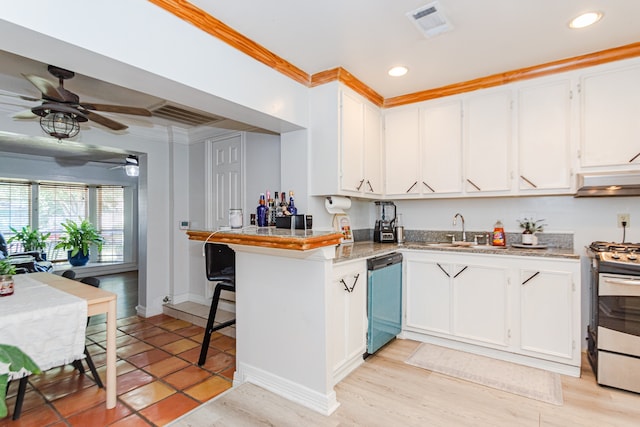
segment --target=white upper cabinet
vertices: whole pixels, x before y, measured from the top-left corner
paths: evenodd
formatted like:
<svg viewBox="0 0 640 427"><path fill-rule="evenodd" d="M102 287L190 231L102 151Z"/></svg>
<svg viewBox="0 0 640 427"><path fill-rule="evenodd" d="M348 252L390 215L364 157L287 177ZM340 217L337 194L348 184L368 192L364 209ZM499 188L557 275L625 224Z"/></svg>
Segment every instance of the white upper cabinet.
<svg viewBox="0 0 640 427"><path fill-rule="evenodd" d="M581 84L582 99L581 142L581 167L612 166L625 166L633 168L640 168L640 65L613 68L606 67L603 71L582 76Z"/></svg>
<svg viewBox="0 0 640 427"><path fill-rule="evenodd" d="M572 187L572 160L571 156L572 138L572 81L567 78L522 86L517 90L518 162L518 187L521 193L536 193L546 190L566 190Z"/></svg>
<svg viewBox="0 0 640 427"><path fill-rule="evenodd" d="M327 84L311 89L310 96L311 137L310 156L310 185L311 195L345 195L378 198L383 193L381 154L381 118L379 109L359 95L335 82Z"/></svg>
<svg viewBox="0 0 640 427"><path fill-rule="evenodd" d="M444 102L439 102L426 105L421 109L421 115L423 132L422 147L422 178L420 182L422 193L426 195L431 194L458 193L462 192L462 104L460 100L455 100Z"/></svg>
<svg viewBox="0 0 640 427"><path fill-rule="evenodd" d="M341 167L342 171L341 184L341 189L347 191L359 191L363 188L365 179L364 174L364 123L363 104L356 96L343 91L341 94L341 136L342 144Z"/></svg>
<svg viewBox="0 0 640 427"><path fill-rule="evenodd" d="M512 137L511 90L505 89L498 90L482 90L465 99L464 124L465 191L469 194L480 192L485 193L507 193L511 186L511 145Z"/></svg>
<svg viewBox="0 0 640 427"><path fill-rule="evenodd" d="M389 196L397 196L420 193L419 181L420 153L420 110L416 107L407 108L401 107L396 109L387 110L384 117L385 125L385 177L386 187L385 194Z"/></svg>
<svg viewBox="0 0 640 427"><path fill-rule="evenodd" d="M364 143L363 147L364 159L364 173L365 181L362 189L366 194L379 195L383 194L382 163L382 119L380 109L369 104L364 104Z"/></svg>

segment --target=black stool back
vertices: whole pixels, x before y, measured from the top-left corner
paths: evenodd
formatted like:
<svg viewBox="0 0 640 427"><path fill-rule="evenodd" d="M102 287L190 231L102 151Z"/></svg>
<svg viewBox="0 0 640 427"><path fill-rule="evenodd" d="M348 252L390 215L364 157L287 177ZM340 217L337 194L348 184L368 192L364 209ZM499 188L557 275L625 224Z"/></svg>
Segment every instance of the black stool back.
<svg viewBox="0 0 640 427"><path fill-rule="evenodd" d="M205 260L206 276L209 281L226 281L235 282L235 252L227 245L211 243L206 243L204 248L205 252Z"/></svg>
<svg viewBox="0 0 640 427"><path fill-rule="evenodd" d="M223 290L235 292L235 252L228 245L207 242L204 247L205 257L206 276L209 281L217 282L211 304L204 336L198 363L201 366L205 363L211 336L213 332L231 325L235 324L235 319L224 322L214 326L214 323L221 292Z"/></svg>

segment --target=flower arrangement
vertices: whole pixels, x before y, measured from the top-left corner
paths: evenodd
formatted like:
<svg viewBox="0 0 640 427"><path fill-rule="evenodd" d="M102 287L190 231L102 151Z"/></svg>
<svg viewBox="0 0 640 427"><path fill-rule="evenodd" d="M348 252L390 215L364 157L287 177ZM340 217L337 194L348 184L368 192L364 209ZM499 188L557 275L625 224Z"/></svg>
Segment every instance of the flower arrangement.
<svg viewBox="0 0 640 427"><path fill-rule="evenodd" d="M521 228L523 228L525 233L535 234L537 232L542 232L544 228L547 224L543 224L544 219L540 220L535 220L532 218L525 218L518 221Z"/></svg>

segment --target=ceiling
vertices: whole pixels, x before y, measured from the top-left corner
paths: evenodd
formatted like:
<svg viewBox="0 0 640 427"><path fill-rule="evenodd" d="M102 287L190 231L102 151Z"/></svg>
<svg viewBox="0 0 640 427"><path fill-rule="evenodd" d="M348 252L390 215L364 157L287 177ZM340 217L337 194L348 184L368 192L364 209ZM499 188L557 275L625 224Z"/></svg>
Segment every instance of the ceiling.
<svg viewBox="0 0 640 427"><path fill-rule="evenodd" d="M640 41L640 0L438 0L442 11L454 29L427 39L405 15L433 1L427 0L324 0L320 2L307 2L298 0L244 1L189 0L193 4L307 73L312 74L341 66L385 98L403 95L489 75L598 51ZM592 27L579 30L568 29L568 22L579 13L595 9L605 13L603 19ZM386 73L390 67L404 64L410 72L402 78L391 78Z"/></svg>
<svg viewBox="0 0 640 427"><path fill-rule="evenodd" d="M312 74L341 66L385 98L394 97L507 71L598 51L640 41L640 0L540 0L536 1L490 0L438 0L438 7L452 26L452 30L427 39L407 17L407 13L433 2L426 0L373 1L369 0L324 0L320 6L297 0L255 1L236 1L190 0L193 4L307 73ZM39 104L7 95L22 95L39 98L39 91L20 74L34 74L56 82L47 70L47 64L0 51L0 114L12 114ZM74 78L65 82L65 87L79 95L81 101L151 108L165 104L163 99L77 74ZM174 125L187 129L193 126L158 117L141 117L118 114L100 113L126 124L144 127ZM592 27L571 31L567 24L577 13L595 9L604 13L604 18ZM22 141L18 146L12 137L0 135L0 151L25 153L29 146ZM248 125L216 117L213 125L222 129L259 130ZM410 72L402 78L392 78L385 73L394 65L406 65ZM78 148L76 156L99 156L100 147ZM41 147L33 143L33 152L42 153ZM42 131L34 120L36 136Z"/></svg>

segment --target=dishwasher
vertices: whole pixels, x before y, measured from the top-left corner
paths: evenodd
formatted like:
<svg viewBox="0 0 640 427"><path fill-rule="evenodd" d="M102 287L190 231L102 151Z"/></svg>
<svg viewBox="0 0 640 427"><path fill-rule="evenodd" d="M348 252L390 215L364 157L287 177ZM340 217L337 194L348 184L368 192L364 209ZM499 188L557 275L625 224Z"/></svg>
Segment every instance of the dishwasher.
<svg viewBox="0 0 640 427"><path fill-rule="evenodd" d="M365 357L374 353L399 334L401 330L402 302L402 254L396 252L367 260L367 314L368 318L367 349Z"/></svg>

